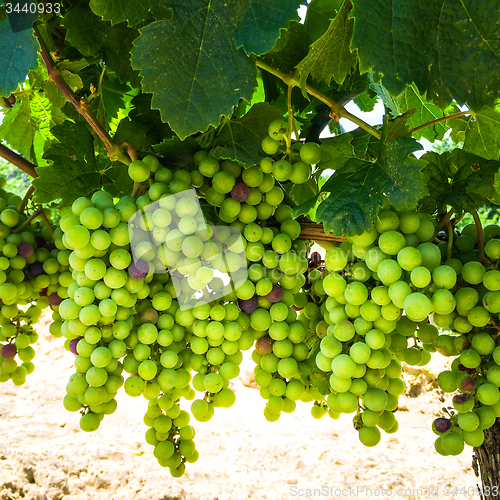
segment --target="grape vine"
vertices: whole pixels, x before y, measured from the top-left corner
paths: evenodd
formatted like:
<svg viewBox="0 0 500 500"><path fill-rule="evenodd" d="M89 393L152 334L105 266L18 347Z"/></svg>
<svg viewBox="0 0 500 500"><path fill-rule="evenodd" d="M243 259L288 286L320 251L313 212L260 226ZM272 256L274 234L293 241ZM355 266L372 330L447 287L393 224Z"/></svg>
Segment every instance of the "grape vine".
<svg viewBox="0 0 500 500"><path fill-rule="evenodd" d="M351 416L362 444L375 447L384 433L397 432L398 398L406 390L401 375L404 364L426 366L434 352L453 358L450 369L438 374L437 383L452 401L428 431L437 434L435 450L442 455L458 455L468 445L478 449L483 485L494 486L495 460L488 464L483 453L500 411L500 227L482 223L477 211L499 204L500 113L495 107L500 90L495 17L500 11L498 1L467 6L435 3L423 13L419 1L375 7L374 0L312 1L298 9L301 2L271 0L265 9L253 1L237 7L202 1L168 2L164 8L130 0L126 11L103 0L62 2L61 13L41 9L27 28L4 6L0 7L0 62L6 73L0 80L0 100L4 113L0 129L0 156L33 178L25 199L11 194L3 178L0 191L0 381L21 385L34 371L36 324L44 309L51 308L50 332L76 357L62 405L79 416L82 431L96 431L104 417L116 411L118 390L148 400L145 438L158 462L177 478L198 458L193 421L205 422L236 401L230 381L238 376L245 351L252 350L255 380L266 403L264 417L272 423L301 403L310 404L312 418ZM378 125L371 125L347 105L351 101L367 113L380 101L386 112ZM439 141L449 136L450 151L423 151L418 140ZM457 26L462 26L471 53L464 59ZM438 20L431 30L410 21L426 17ZM358 127L346 133L343 119ZM459 222L469 213L473 224Z"/></svg>

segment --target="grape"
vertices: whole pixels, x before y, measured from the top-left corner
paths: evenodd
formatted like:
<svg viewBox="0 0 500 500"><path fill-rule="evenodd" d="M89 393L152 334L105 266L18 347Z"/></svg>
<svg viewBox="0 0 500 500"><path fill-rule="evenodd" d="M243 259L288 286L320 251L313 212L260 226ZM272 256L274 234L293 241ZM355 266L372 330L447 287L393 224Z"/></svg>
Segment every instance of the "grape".
<svg viewBox="0 0 500 500"><path fill-rule="evenodd" d="M5 344L0 350L0 357L4 359L11 359L15 358L16 355L18 351L17 352L17 347L13 344Z"/></svg>
<svg viewBox="0 0 500 500"><path fill-rule="evenodd" d="M468 392L470 392L474 391L476 384L476 383L475 379L471 377L467 377L461 381L461 385L460 386L461 390Z"/></svg>
<svg viewBox="0 0 500 500"><path fill-rule="evenodd" d="M237 182L231 190L231 198L234 198L232 199L241 203L247 200L250 195L250 188L243 182Z"/></svg>
<svg viewBox="0 0 500 500"><path fill-rule="evenodd" d="M449 419L445 418L438 418L433 421L432 427L435 432L439 435L442 435L448 432L451 427L451 422Z"/></svg>
<svg viewBox="0 0 500 500"><path fill-rule="evenodd" d="M303 144L299 151L301 159L307 164L312 165L318 163L321 159L321 149L319 145L313 142L308 142Z"/></svg>

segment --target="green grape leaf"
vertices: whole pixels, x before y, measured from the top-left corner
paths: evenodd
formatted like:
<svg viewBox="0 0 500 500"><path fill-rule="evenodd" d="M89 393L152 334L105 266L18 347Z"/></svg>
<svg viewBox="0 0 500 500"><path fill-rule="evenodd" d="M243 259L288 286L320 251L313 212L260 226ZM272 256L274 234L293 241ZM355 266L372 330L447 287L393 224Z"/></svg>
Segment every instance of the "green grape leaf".
<svg viewBox="0 0 500 500"><path fill-rule="evenodd" d="M388 91L381 82L375 82L373 78L373 74L371 70L368 74L369 82L369 89L377 95L381 100L385 107L386 111L390 113L393 118L399 115L396 104L394 100Z"/></svg>
<svg viewBox="0 0 500 500"><path fill-rule="evenodd" d="M348 18L350 6L350 0L346 0L337 15L331 23L325 34L311 45L308 55L296 66L300 71L300 82L303 92L305 92L305 87L308 76L311 75L314 79L319 81L324 80L329 86L332 79L339 84L343 83L346 77L356 65L357 61L356 53L350 52L350 44L353 31L354 21Z"/></svg>
<svg viewBox="0 0 500 500"><path fill-rule="evenodd" d="M128 0L125 2L122 0L90 0L90 7L95 14L101 17L105 21L111 21L112 25L127 21L129 27L135 26L143 21L151 14L157 20L169 20L172 16L172 10L168 7L168 3L160 0L147 1L141 0Z"/></svg>
<svg viewBox="0 0 500 500"><path fill-rule="evenodd" d="M418 201L428 193L426 186L426 178L422 171L425 165L425 161L415 159L411 153L422 148L415 139L408 137L409 131L406 121L409 115L405 115L394 120L386 121L383 128L381 140L376 143L358 143L357 151L353 147L354 137L349 141L344 138L343 153L336 153L335 140L330 141L322 147L325 151L325 163L330 168L334 167L335 171L321 189L327 196L319 205L316 212L316 221L323 223L326 232L333 232L335 236L358 234L369 229L383 203L382 194L386 197L397 210L407 210L416 206ZM358 142L361 135L357 135Z"/></svg>
<svg viewBox="0 0 500 500"><path fill-rule="evenodd" d="M126 141L131 141L138 150L146 152L153 152L152 146L170 138L172 136L172 132L169 126L161 121L160 113L156 110L151 109L151 95L141 93L132 99L131 103L133 108L129 113L127 117L122 119L119 123L114 136L114 142L119 143Z"/></svg>
<svg viewBox="0 0 500 500"><path fill-rule="evenodd" d="M139 85L139 72L132 69L129 59L134 40L139 34L139 30L129 28L123 23L112 26L111 23L103 21L91 11L87 2L82 0L64 16L64 25L67 29L66 38L69 43L87 57L97 57L101 55L106 63L107 70L114 72L123 83L130 81L134 87Z"/></svg>
<svg viewBox="0 0 500 500"><path fill-rule="evenodd" d="M319 197L319 193L310 198L306 201L300 204L292 210L292 218L296 218L302 215L306 215L310 213L315 207L318 199ZM311 219L314 220L316 219Z"/></svg>
<svg viewBox="0 0 500 500"><path fill-rule="evenodd" d="M468 116L463 116L449 121L452 128L452 139L456 142L463 142L463 149L468 152L485 158L495 160L499 158L500 142L500 112L496 109L484 107L481 111Z"/></svg>
<svg viewBox="0 0 500 500"><path fill-rule="evenodd" d="M308 38L310 44L314 42L324 34L330 25L331 20L335 18L343 3L343 0L313 0L308 4L306 16L304 23Z"/></svg>
<svg viewBox="0 0 500 500"><path fill-rule="evenodd" d="M235 33L236 43L238 47L242 46L247 54L262 54L267 52L272 49L276 40L280 34L280 28L285 28L290 20L298 20L297 9L304 0L289 0L285 2L281 0L248 0L245 6L245 10L242 14L243 18Z"/></svg>
<svg viewBox="0 0 500 500"><path fill-rule="evenodd" d="M496 180L500 165L500 161L488 160L457 148L440 154L433 152L428 152L421 158L428 163L423 172L428 178L428 184L432 195L424 199L423 202L428 210L446 210L447 205L453 207L457 213L475 210L482 206L489 205L492 200L497 203L500 192Z"/></svg>
<svg viewBox="0 0 500 500"><path fill-rule="evenodd" d="M280 30L280 36L272 49L266 54L262 56L262 60L271 66L283 72L292 72L300 61L305 58L308 52L307 38L304 25L295 21L291 21L286 29Z"/></svg>
<svg viewBox="0 0 500 500"><path fill-rule="evenodd" d="M15 91L18 85L24 81L29 71L37 68L38 49L38 45L33 35L33 29L28 29L13 33L8 19L4 19L0 24L0 66L2 69L0 73L0 96L8 96L11 92Z"/></svg>
<svg viewBox="0 0 500 500"><path fill-rule="evenodd" d="M130 89L127 85L120 83L118 79L112 74L103 76L99 89L99 94L97 115L101 123L107 123L111 119L117 117L120 111L126 107L125 100L125 95Z"/></svg>
<svg viewBox="0 0 500 500"><path fill-rule="evenodd" d="M373 219L383 204L378 194L377 186L372 184L377 182L377 176L372 172L377 170L372 163L356 159L349 159L341 171L332 175L322 188L322 191L328 192L328 197L319 204L316 213L316 222L323 222L323 226L326 233L333 232L335 236L358 234L370 228Z"/></svg>
<svg viewBox="0 0 500 500"><path fill-rule="evenodd" d="M122 193L129 191L123 188L127 185L131 192L132 184L126 173L126 166L119 167L105 158L97 159L94 150L94 138L84 123L76 123L68 120L63 123L52 128L52 132L59 142L54 142L42 156L52 164L37 168L38 177L32 181L35 188L33 200L37 203L47 203L61 198L61 206L67 206L80 196L91 196L93 192L106 185L116 184L116 189L123 189Z"/></svg>
<svg viewBox="0 0 500 500"><path fill-rule="evenodd" d="M472 109L479 110L485 105L492 105L500 92L500 45L498 41L497 21L500 14L500 2L496 0L485 2L465 0L459 2L416 0L405 2L381 2L377 0L356 0L350 15L355 19L352 47L357 49L362 73L372 68L391 94L398 95L404 91L407 84L414 82L422 95L427 93L427 98L440 105L446 105L454 99L460 104L468 102Z"/></svg>
<svg viewBox="0 0 500 500"><path fill-rule="evenodd" d="M36 133L40 132L44 141L54 139L51 130L52 126L62 123L65 118L63 114L58 107L54 106L46 95L42 92L34 90L22 95L16 105L6 112L3 120L0 126L0 136L15 150L32 162L35 158L33 144Z"/></svg>
<svg viewBox="0 0 500 500"><path fill-rule="evenodd" d="M360 110L365 113L373 111L373 110L378 99L377 95L372 96L368 91L364 91L357 96L353 100Z"/></svg>
<svg viewBox="0 0 500 500"><path fill-rule="evenodd" d="M353 144L353 134L346 133L325 140L321 144L321 160L317 166L318 171L321 172L327 169L337 171L341 169L349 159L357 157ZM366 147L359 156L363 158L366 151Z"/></svg>
<svg viewBox="0 0 500 500"><path fill-rule="evenodd" d="M47 79L41 83L41 87L44 91L44 95L48 98L54 108L61 109L68 100L53 80ZM69 71L60 69L60 75L62 78L75 93L79 91L83 86L83 84L80 76Z"/></svg>
<svg viewBox="0 0 500 500"><path fill-rule="evenodd" d="M310 178L307 182L300 184L294 184L290 190L290 196L297 205L301 205L309 200L314 197L318 195L318 188L316 180L314 178Z"/></svg>
<svg viewBox="0 0 500 500"><path fill-rule="evenodd" d="M196 168L193 159L195 153L201 149L197 141L193 138L189 137L182 141L175 137L172 138L166 139L161 143L154 146L155 152L162 157L161 162L170 169L175 170L181 169L190 171Z"/></svg>
<svg viewBox="0 0 500 500"><path fill-rule="evenodd" d="M168 123L181 139L199 131L204 131L211 125L217 126L223 116L229 116L240 99L250 101L256 85L256 66L241 49L237 49L230 31L233 25L232 12L223 0L195 0L187 4L178 0L172 0L171 4L174 8L175 20L155 22L141 29L132 51L132 66L141 71L143 91L153 93L152 106L159 110L163 121Z"/></svg>
<svg viewBox="0 0 500 500"><path fill-rule="evenodd" d="M403 93L398 96L395 100L397 108L399 113L404 113L409 110L415 110L415 114L408 119L408 125L413 128L435 120L444 116L443 111L435 105L426 101L425 97L421 96L415 84L411 84L406 87ZM427 127L413 134L416 139L423 137L429 141L441 140L448 128L442 121L431 127Z"/></svg>
<svg viewBox="0 0 500 500"><path fill-rule="evenodd" d="M269 125L274 120L282 118L282 114L274 107L266 103L258 103L253 106L241 119L229 120L224 121L219 133L213 144L212 154L217 158L222 159L231 159L245 166L251 166L259 163L263 153L261 147L262 140L268 135L267 132Z"/></svg>

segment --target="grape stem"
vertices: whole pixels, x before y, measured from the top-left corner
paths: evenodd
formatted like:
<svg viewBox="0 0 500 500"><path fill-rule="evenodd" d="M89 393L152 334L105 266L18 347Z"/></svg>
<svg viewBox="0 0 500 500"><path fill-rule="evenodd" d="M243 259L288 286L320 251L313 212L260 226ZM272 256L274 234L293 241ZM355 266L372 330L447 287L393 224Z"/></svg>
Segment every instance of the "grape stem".
<svg viewBox="0 0 500 500"><path fill-rule="evenodd" d="M293 111L291 99L292 94L293 86L288 86L287 95L288 120L288 130L286 140L286 154L290 154L291 150L291 137L294 119L293 115Z"/></svg>
<svg viewBox="0 0 500 500"><path fill-rule="evenodd" d="M447 254L447 260L450 260L451 258L453 246L453 237L454 233L452 225L449 219L449 217L446 221L446 226L448 230Z"/></svg>
<svg viewBox="0 0 500 500"><path fill-rule="evenodd" d="M458 112L450 115L444 116L413 128L411 131L412 135L416 132L427 127L436 125L436 124L452 119L469 114L474 114L469 110L465 110L467 111Z"/></svg>
<svg viewBox="0 0 500 500"><path fill-rule="evenodd" d="M23 231L25 227L27 227L35 218L39 216L43 213L43 209L41 205L39 205L36 211L25 221L17 228L13 231L12 232L13 234L17 234Z"/></svg>
<svg viewBox="0 0 500 500"><path fill-rule="evenodd" d="M133 145L133 144L127 141L121 142L118 146L122 151L126 148L128 156L129 156L132 162L137 160L138 159L137 152L136 148ZM133 188L131 195L131 196L135 198L136 197L141 186L141 184L137 182L134 181Z"/></svg>
<svg viewBox="0 0 500 500"><path fill-rule="evenodd" d="M22 214L23 214L28 202L31 198L35 190L36 189L32 186L30 186L25 195L19 208L19 213Z"/></svg>
<svg viewBox="0 0 500 500"><path fill-rule="evenodd" d="M41 210L40 216L44 223L49 233L52 243L56 244L55 243L55 241L54 232L48 219L47 216L43 210L43 209L42 205L39 205L39 209Z"/></svg>
<svg viewBox="0 0 500 500"><path fill-rule="evenodd" d="M447 225L450 220L451 217L454 213L455 212L453 208L448 211L440 221L437 226L435 232L435 237L441 229L446 225Z"/></svg>
<svg viewBox="0 0 500 500"><path fill-rule="evenodd" d="M40 46L40 53L47 70L48 75L74 107L77 112L84 117L84 118L104 144L109 158L113 161L119 161L126 165L130 165L130 159L123 153L118 145L114 143L108 133L91 112L89 103L85 97L79 99L64 80L59 70L55 65L48 49L36 25L34 28L34 34Z"/></svg>
<svg viewBox="0 0 500 500"><path fill-rule="evenodd" d="M485 255L484 250L485 240L482 225L476 210L473 210L470 212L474 220L478 236L478 258L479 262L484 263L485 261Z"/></svg>
<svg viewBox="0 0 500 500"><path fill-rule="evenodd" d="M345 118L351 121L378 139L381 139L381 133L375 128L349 112L343 107L311 86L307 84L305 86L305 91L330 107L332 119L333 118L338 121L339 118ZM256 66L270 73L279 78L289 87L302 87L298 78L295 74L289 74L282 72L260 60L256 60Z"/></svg>
<svg viewBox="0 0 500 500"><path fill-rule="evenodd" d="M35 165L30 162L4 145L0 143L0 156L6 160L13 165L17 167L24 172L34 178L39 176L38 175L35 170Z"/></svg>

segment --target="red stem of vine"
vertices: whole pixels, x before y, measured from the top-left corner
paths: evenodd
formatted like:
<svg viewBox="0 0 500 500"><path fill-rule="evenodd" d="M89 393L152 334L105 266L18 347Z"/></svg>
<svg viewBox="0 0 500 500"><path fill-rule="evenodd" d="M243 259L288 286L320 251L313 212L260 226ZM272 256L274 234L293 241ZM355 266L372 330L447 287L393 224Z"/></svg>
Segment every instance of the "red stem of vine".
<svg viewBox="0 0 500 500"><path fill-rule="evenodd" d="M63 79L57 67L55 66L47 47L38 29L34 26L34 32L40 46L40 53L46 67L48 75L56 84L61 91L74 107L78 113L82 115L103 143L111 160L119 161L127 165L130 164L130 159L124 155L119 146L114 143L108 133L98 121L90 110L90 106L85 97L79 99Z"/></svg>
<svg viewBox="0 0 500 500"><path fill-rule="evenodd" d="M32 177L39 177L35 170L35 165L30 162L4 145L0 143L0 156L24 172Z"/></svg>

